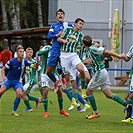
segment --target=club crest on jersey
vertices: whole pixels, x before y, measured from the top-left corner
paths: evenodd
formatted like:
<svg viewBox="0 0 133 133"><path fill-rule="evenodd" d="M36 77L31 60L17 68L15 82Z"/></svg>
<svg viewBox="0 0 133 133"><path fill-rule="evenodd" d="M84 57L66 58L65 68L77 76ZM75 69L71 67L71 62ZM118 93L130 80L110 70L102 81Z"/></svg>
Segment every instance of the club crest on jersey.
<svg viewBox="0 0 133 133"><path fill-rule="evenodd" d="M81 45L79 45L76 47L76 51L80 51L81 49Z"/></svg>
<svg viewBox="0 0 133 133"><path fill-rule="evenodd" d="M76 39L75 35L70 35L68 38L70 42L74 43L75 41L76 43Z"/></svg>

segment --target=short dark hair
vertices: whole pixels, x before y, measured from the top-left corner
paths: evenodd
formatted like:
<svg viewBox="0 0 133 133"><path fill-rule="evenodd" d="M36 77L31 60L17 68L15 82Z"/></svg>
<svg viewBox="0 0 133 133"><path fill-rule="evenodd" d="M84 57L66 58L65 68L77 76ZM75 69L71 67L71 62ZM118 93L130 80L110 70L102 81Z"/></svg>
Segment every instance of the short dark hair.
<svg viewBox="0 0 133 133"><path fill-rule="evenodd" d="M62 12L65 16L65 11L64 13L63 9L59 8L61 9L59 9L56 11L56 15L57 17L57 13L60 12Z"/></svg>
<svg viewBox="0 0 133 133"><path fill-rule="evenodd" d="M80 18L77 18L75 21L75 23L79 23L77 22L82 21L84 24L84 20Z"/></svg>
<svg viewBox="0 0 133 133"><path fill-rule="evenodd" d="M84 36L82 42L83 40L84 45L89 47L90 46L92 45L92 39L89 35L85 35L87 36Z"/></svg>

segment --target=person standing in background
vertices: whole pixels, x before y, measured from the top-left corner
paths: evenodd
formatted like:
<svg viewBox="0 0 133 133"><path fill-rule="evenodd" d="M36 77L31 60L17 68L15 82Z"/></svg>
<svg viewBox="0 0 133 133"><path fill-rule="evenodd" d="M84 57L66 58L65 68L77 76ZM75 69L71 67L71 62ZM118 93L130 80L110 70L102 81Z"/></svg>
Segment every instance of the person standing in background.
<svg viewBox="0 0 133 133"><path fill-rule="evenodd" d="M109 61L112 61L113 59L111 56L111 55L104 53L105 54L101 55L102 62L104 63L105 67L105 68L109 68ZM106 45L102 45L102 47L106 49Z"/></svg>
<svg viewBox="0 0 133 133"><path fill-rule="evenodd" d="M3 50L0 54L0 61L2 66L6 66L5 65L10 59L12 59L12 52L10 50L8 45L5 45L3 48ZM5 76L7 73L7 69L5 72Z"/></svg>
<svg viewBox="0 0 133 133"><path fill-rule="evenodd" d="M7 45L3 47L3 50L0 54L0 60L3 64L3 67L11 58L12 60L12 52L10 50L8 45Z"/></svg>

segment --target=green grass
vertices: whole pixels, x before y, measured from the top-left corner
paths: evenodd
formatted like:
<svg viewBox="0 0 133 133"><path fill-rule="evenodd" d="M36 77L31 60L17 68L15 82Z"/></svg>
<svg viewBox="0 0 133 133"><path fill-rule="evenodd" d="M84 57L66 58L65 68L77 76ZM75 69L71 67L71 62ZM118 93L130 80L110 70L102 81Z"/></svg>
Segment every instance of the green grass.
<svg viewBox="0 0 133 133"><path fill-rule="evenodd" d="M123 107L115 102L111 100L107 99L101 91L97 91L94 93L96 97L98 108L101 115L102 116L98 119L89 120L85 119L85 116L92 112L92 109L90 109L86 112L82 113L79 113L76 109L76 107L73 111L69 111L70 115L70 117L66 117L62 116L58 113L58 108L57 97L55 93L51 91L49 91L49 109L50 117L48 118L43 118L43 107L42 103L38 109L35 108L35 103L31 101L31 104L34 110L34 111L30 113L26 113L24 112L25 106L22 99L17 112L22 114L21 115L20 117L15 117L11 115L11 113L15 96L15 92L11 89L4 94L1 99L1 105L0 110L1 108L0 123L0 133L132 133L133 131L133 125L125 125L121 123L121 121L124 117L123 111ZM64 98L64 109L67 110L70 105L70 101L67 98L65 94L63 94ZM124 97L126 91L113 91L122 97ZM32 95L40 96L40 92L36 90ZM51 105L50 101L51 99L52 103Z"/></svg>

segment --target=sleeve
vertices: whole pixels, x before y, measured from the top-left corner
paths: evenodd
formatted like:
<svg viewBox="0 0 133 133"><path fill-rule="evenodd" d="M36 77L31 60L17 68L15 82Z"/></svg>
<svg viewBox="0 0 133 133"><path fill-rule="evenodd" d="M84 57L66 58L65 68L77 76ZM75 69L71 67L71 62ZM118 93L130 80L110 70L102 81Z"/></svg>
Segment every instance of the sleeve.
<svg viewBox="0 0 133 133"><path fill-rule="evenodd" d="M43 55L49 52L51 48L51 46L45 46L39 51L38 51L37 55L38 53L38 57L39 56Z"/></svg>
<svg viewBox="0 0 133 133"><path fill-rule="evenodd" d="M12 61L10 60L5 64L5 68L9 70L12 64Z"/></svg>
<svg viewBox="0 0 133 133"><path fill-rule="evenodd" d="M25 66L27 66L31 67L32 64L27 60L25 58Z"/></svg>
<svg viewBox="0 0 133 133"><path fill-rule="evenodd" d="M97 52L99 55L103 55L104 53L105 48L101 47L99 47L97 48Z"/></svg>
<svg viewBox="0 0 133 133"><path fill-rule="evenodd" d="M48 39L53 39L57 38L56 35L55 33L54 35L54 25L51 25L51 26L48 33Z"/></svg>
<svg viewBox="0 0 133 133"><path fill-rule="evenodd" d="M132 58L133 56L133 46L131 46L127 54L125 55L129 58Z"/></svg>

